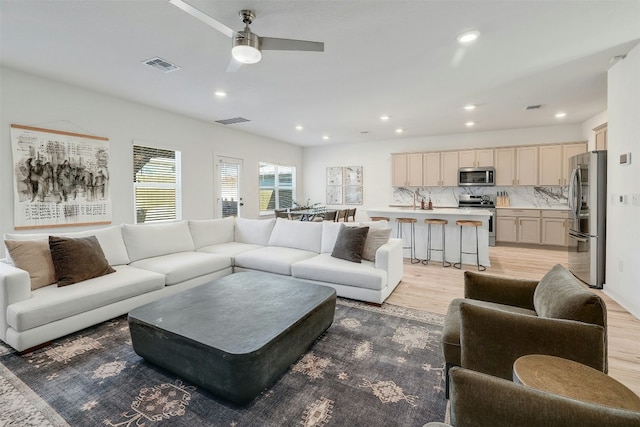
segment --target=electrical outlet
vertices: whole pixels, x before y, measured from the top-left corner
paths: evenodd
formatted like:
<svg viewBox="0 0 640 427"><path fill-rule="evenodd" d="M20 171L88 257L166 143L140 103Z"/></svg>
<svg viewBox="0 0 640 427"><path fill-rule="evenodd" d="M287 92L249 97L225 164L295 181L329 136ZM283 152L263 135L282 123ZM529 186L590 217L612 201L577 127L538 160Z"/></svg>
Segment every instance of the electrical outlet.
<svg viewBox="0 0 640 427"><path fill-rule="evenodd" d="M621 204L625 204L626 206L627 202L627 196L626 194L624 195L620 195L619 197L619 201Z"/></svg>
<svg viewBox="0 0 640 427"><path fill-rule="evenodd" d="M640 194L633 194L632 197L632 205L635 206L640 206Z"/></svg>
<svg viewBox="0 0 640 427"><path fill-rule="evenodd" d="M615 194L611 194L611 205L615 205L617 201L617 197L619 197Z"/></svg>

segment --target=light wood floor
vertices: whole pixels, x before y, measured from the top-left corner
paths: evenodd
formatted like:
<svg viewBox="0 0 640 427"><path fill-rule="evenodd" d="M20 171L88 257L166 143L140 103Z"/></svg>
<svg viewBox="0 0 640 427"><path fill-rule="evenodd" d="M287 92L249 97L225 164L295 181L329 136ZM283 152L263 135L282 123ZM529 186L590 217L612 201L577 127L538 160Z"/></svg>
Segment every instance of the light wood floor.
<svg viewBox="0 0 640 427"><path fill-rule="evenodd" d="M454 298L463 297L463 270L442 267L440 263L434 262L427 266L420 264L411 264L405 259L403 279L391 296L387 299L387 303L414 308L436 313L445 314L449 303ZM640 396L640 321L601 291L593 290L603 298L607 306L608 316L609 374ZM567 252L559 250L500 246L490 248L491 267L487 268L486 273L495 275L524 278L539 279L555 264L567 265ZM464 268L475 270L475 266L464 266Z"/></svg>

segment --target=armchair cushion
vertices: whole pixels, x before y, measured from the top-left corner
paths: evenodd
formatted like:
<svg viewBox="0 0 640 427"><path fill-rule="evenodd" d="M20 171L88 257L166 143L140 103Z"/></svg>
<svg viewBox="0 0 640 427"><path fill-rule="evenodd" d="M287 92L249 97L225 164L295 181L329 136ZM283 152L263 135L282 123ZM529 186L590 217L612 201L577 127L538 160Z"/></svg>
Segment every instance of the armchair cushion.
<svg viewBox="0 0 640 427"><path fill-rule="evenodd" d="M535 309L539 317L574 320L589 323L606 326L606 306L600 297L579 284L570 272L558 264L551 269L541 280L535 291L533 300Z"/></svg>

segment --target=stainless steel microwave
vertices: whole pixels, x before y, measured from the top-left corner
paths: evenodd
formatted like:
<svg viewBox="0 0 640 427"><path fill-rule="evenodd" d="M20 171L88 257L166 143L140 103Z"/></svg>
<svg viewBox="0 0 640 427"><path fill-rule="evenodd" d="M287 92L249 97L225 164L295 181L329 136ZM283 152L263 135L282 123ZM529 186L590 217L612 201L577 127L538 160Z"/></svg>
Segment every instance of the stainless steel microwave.
<svg viewBox="0 0 640 427"><path fill-rule="evenodd" d="M492 167L467 167L465 168L460 168L458 174L458 186L495 186L495 169Z"/></svg>

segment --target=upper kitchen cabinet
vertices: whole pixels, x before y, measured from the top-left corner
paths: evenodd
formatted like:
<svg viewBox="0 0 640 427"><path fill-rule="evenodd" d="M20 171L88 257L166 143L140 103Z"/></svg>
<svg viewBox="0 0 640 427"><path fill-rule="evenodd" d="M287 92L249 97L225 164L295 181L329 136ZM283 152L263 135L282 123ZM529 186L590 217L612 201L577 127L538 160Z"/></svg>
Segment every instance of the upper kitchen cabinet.
<svg viewBox="0 0 640 427"><path fill-rule="evenodd" d="M501 186L526 185L538 185L538 146L532 146L530 147L523 147L495 149L496 185Z"/></svg>
<svg viewBox="0 0 640 427"><path fill-rule="evenodd" d="M392 154L392 186L395 187L412 186L419 187L423 185L423 157L422 153L404 153L402 154Z"/></svg>
<svg viewBox="0 0 640 427"><path fill-rule="evenodd" d="M494 166L494 149L481 149L479 150L467 150L459 152L459 168L468 167L487 167Z"/></svg>
<svg viewBox="0 0 640 427"><path fill-rule="evenodd" d="M607 133L608 123L605 123L593 129L595 133L595 150L608 150L607 137Z"/></svg>
<svg viewBox="0 0 640 427"><path fill-rule="evenodd" d="M538 181L539 185L567 185L568 181L569 167L569 160L572 156L586 152L586 143L575 143L573 144L551 145L539 147L539 168L538 166L539 177Z"/></svg>
<svg viewBox="0 0 640 427"><path fill-rule="evenodd" d="M424 186L457 186L458 168L458 152L436 152L432 153L423 153Z"/></svg>

